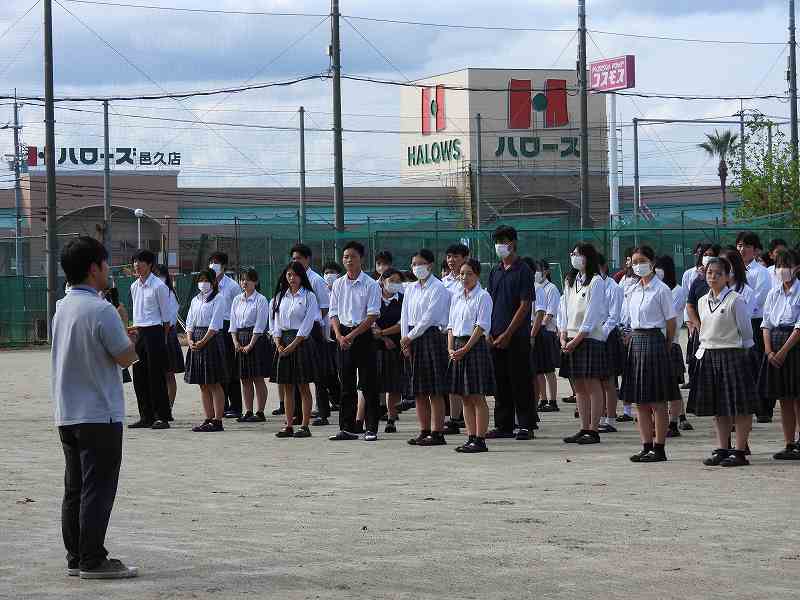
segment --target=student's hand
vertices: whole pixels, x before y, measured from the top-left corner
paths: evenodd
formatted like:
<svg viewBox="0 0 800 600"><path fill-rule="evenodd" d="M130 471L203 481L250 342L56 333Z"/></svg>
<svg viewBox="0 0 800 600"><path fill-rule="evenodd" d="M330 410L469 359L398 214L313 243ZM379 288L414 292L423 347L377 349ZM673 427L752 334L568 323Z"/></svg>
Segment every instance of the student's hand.
<svg viewBox="0 0 800 600"><path fill-rule="evenodd" d="M400 344L401 348L405 351L410 350L412 341L409 337L406 336L401 339Z"/></svg>
<svg viewBox="0 0 800 600"><path fill-rule="evenodd" d="M494 339L495 344L495 348L502 349L507 349L510 344L511 337L506 331L495 338Z"/></svg>
<svg viewBox="0 0 800 600"><path fill-rule="evenodd" d="M455 362L462 360L467 353L466 347L463 347L450 353L450 358Z"/></svg>
<svg viewBox="0 0 800 600"><path fill-rule="evenodd" d="M780 352L772 352L768 355L768 359L770 363L774 366L778 368L782 367L785 360L785 355Z"/></svg>
<svg viewBox="0 0 800 600"><path fill-rule="evenodd" d="M384 345L387 350L392 350L397 348L397 346L391 339L387 337L388 338L383 338Z"/></svg>
<svg viewBox="0 0 800 600"><path fill-rule="evenodd" d="M491 349L495 347L495 340L493 336L490 335L486 337L486 340Z"/></svg>
<svg viewBox="0 0 800 600"><path fill-rule="evenodd" d="M127 331L129 339L131 340L131 342L135 344L138 338L138 330L135 328L129 328Z"/></svg>
<svg viewBox="0 0 800 600"><path fill-rule="evenodd" d="M194 349L198 351L205 347L206 343L201 340L194 343Z"/></svg>
<svg viewBox="0 0 800 600"><path fill-rule="evenodd" d="M280 343L276 343L276 350L280 356L281 355L282 355L284 351L284 346Z"/></svg>
<svg viewBox="0 0 800 600"><path fill-rule="evenodd" d="M238 342L234 342L234 349L235 353L239 353L242 352L242 348L240 344Z"/></svg>
<svg viewBox="0 0 800 600"><path fill-rule="evenodd" d="M580 342L576 343L576 339L574 339L570 341L564 346L563 351L567 354L569 354L573 352L580 344Z"/></svg>
<svg viewBox="0 0 800 600"><path fill-rule="evenodd" d="M560 342L562 351L564 351L564 350L567 345L567 337L566 333L562 333L560 337Z"/></svg>
<svg viewBox="0 0 800 600"><path fill-rule="evenodd" d="M348 350L352 344L351 338L349 336L344 336L338 335L337 340L342 350Z"/></svg>
<svg viewBox="0 0 800 600"><path fill-rule="evenodd" d="M253 348L253 344L251 343L250 342L247 346L240 348L240 351L245 354L248 354Z"/></svg>
<svg viewBox="0 0 800 600"><path fill-rule="evenodd" d="M410 346L402 348L402 352L404 356L410 359L411 359L412 355Z"/></svg>

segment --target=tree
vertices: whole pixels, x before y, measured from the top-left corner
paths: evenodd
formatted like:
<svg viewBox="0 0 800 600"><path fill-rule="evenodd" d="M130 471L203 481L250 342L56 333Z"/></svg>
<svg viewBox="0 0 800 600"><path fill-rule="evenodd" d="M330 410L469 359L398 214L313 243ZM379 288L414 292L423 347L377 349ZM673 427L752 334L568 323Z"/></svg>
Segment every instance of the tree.
<svg viewBox="0 0 800 600"><path fill-rule="evenodd" d="M720 134L716 129L713 134L706 134L706 141L697 146L705 151L709 156L713 158L719 157L718 174L720 181L722 200L722 220L723 224L727 224L727 202L726 183L728 176L727 156L735 150L738 136L729 131L725 131Z"/></svg>

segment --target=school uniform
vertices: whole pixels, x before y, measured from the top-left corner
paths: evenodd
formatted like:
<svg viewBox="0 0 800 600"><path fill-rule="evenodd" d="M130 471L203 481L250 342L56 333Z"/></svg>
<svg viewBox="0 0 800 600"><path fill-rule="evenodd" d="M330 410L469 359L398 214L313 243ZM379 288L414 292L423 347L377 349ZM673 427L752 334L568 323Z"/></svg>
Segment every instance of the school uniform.
<svg viewBox="0 0 800 600"><path fill-rule="evenodd" d="M579 272L572 286L565 280L564 293L560 305L558 326L560 331L566 331L568 341L574 338L581 332L589 334L573 352L562 356L559 376L572 379L597 379L604 380L609 377L608 359L603 328L603 323L607 320L609 313L606 295L606 285L601 275L596 275L588 283Z"/></svg>
<svg viewBox="0 0 800 600"><path fill-rule="evenodd" d="M531 319L531 328L535 319L535 313L541 311L550 316L548 324L540 327L538 335L531 341L530 358L531 374L544 374L554 372L560 365L561 351L556 322L560 300L560 293L557 287L550 281L545 281L542 285L536 287L535 299L535 309Z"/></svg>
<svg viewBox="0 0 800 600"><path fill-rule="evenodd" d="M323 277L309 267L306 272L313 291L316 297L320 311L319 322L322 329L322 336L324 341L315 340L316 348L320 361L318 380L315 384L315 396L318 416L325 418L330 417L330 396L329 387L337 388L339 384L331 385L337 376L337 369L335 355L335 347L331 348L328 342L331 336L329 311L330 305L330 291ZM302 403L299 388L295 388L295 400L296 412L301 410Z"/></svg>
<svg viewBox="0 0 800 600"><path fill-rule="evenodd" d="M689 335L687 342L686 360L690 387L692 385L697 362L696 353L699 348L699 330L695 330L693 334ZM686 305L691 305L698 311L699 300L709 292L710 288L704 276L695 279L692 283L689 290ZM687 405L687 412L691 412L688 407Z"/></svg>
<svg viewBox="0 0 800 600"><path fill-rule="evenodd" d="M607 276L604 280L606 288L606 298L609 314L602 327L603 333L606 339L606 350L609 376L615 379L623 374L624 370L626 353L619 327L622 321L622 313L625 296L623 287Z"/></svg>
<svg viewBox="0 0 800 600"><path fill-rule="evenodd" d="M188 350L186 359L186 370L184 376L184 382L192 384L224 384L230 380L229 364L227 360L224 338L227 334L222 331L227 304L224 297L218 292L210 301L202 293L196 295L191 302L186 324L187 332L192 342L198 342L204 338L208 330L212 330L216 332L208 341L204 347L198 350Z"/></svg>
<svg viewBox="0 0 800 600"><path fill-rule="evenodd" d="M394 343L395 347L391 349L387 349L383 338L379 338L374 341L377 365L377 391L381 393L398 394L406 393L409 385L406 370L406 363L400 349L401 334L399 333L386 337ZM382 330L393 326L399 323L401 318L404 295L399 293L389 298L382 297L380 315L376 322L377 327Z"/></svg>
<svg viewBox="0 0 800 600"><path fill-rule="evenodd" d="M676 317L673 302L672 292L660 279L654 277L646 284L641 280L626 301L624 311L624 319L632 334L627 353L622 383L622 394L626 401L642 405L663 403L681 399L681 395L664 333L668 321Z"/></svg>
<svg viewBox="0 0 800 600"><path fill-rule="evenodd" d="M286 347L297 337L304 338L295 351L287 355L276 354L275 371L273 381L279 384L308 384L320 379L321 367L315 341L312 337L312 330L319 317L319 309L316 294L302 287L295 294L288 289L283 296L274 298L272 306L274 321L272 335Z"/></svg>
<svg viewBox="0 0 800 600"><path fill-rule="evenodd" d="M241 352L237 354L237 367L236 374L241 380L259 377L266 378L272 376L273 354L273 348L271 338L271 333L268 327L269 303L265 297L255 290L248 298L243 292L233 300L231 311L230 334L235 335L240 346L244 347L250 344L254 334L259 336L252 350L247 353Z"/></svg>
<svg viewBox="0 0 800 600"><path fill-rule="evenodd" d="M717 416L732 417L749 415L755 412L756 397L755 374L747 351L755 344L752 335L751 313L741 296L733 290L725 287L717 298L712 291L700 298L697 307L701 322L695 376L689 399L693 413L699 416Z"/></svg>
<svg viewBox="0 0 800 600"><path fill-rule="evenodd" d="M767 296L771 290L775 281L770 275L766 267L765 267L753 259L747 267L747 284L754 290L754 297L750 300L751 318L755 346L755 350L758 354L759 361L764 351L763 337L760 334L764 306Z"/></svg>
<svg viewBox="0 0 800 600"><path fill-rule="evenodd" d="M450 308L447 328L454 338L454 351L466 346L476 327L483 329L480 338L461 360L449 363L449 393L461 396L479 395L484 396L492 396L495 392L495 379L493 362L486 338L487 332L491 329L492 299L488 292L478 283L470 292L465 291L453 296Z"/></svg>
<svg viewBox="0 0 800 600"><path fill-rule="evenodd" d="M179 303L175 293L171 291L169 295L169 315L170 328L167 335L167 356L168 362L167 373L181 373L185 372L185 363L183 351L177 336L177 331L176 327L179 309Z"/></svg>
<svg viewBox="0 0 800 600"><path fill-rule="evenodd" d="M788 294L781 285L773 288L767 296L763 313L762 329L769 331L773 352L779 351L788 340L794 331L800 329L800 281L794 279ZM796 345L787 355L782 367L778 368L772 365L765 355L760 368L759 381L759 389L763 398L769 402L769 410L773 407L776 399L800 399L800 346Z"/></svg>
<svg viewBox="0 0 800 600"><path fill-rule="evenodd" d="M678 285L672 289L673 306L676 317L675 338L673 342L670 354L671 363L677 380L679 384L683 384L685 380L685 363L682 349L678 341L678 332L683 328L686 303L686 290L682 286Z"/></svg>
<svg viewBox="0 0 800 600"><path fill-rule="evenodd" d="M137 329L136 351L139 359L132 367L134 389L136 394L141 423L148 424L156 420L167 421L171 418L171 413L165 376L168 362L165 324L169 323L170 316L169 289L161 280L151 273L143 283L138 277L131 285L130 290L133 308L133 324Z"/></svg>
<svg viewBox="0 0 800 600"><path fill-rule="evenodd" d="M697 266L693 266L685 271L682 276L680 286L682 289L684 298L688 298L689 292L693 283L698 277L703 276ZM688 320L688 313L684 305L682 317L684 322Z"/></svg>
<svg viewBox="0 0 800 600"><path fill-rule="evenodd" d="M463 284L459 276L449 273L443 277L442 276L441 282L448 291L454 296L463 293Z"/></svg>
<svg viewBox="0 0 800 600"><path fill-rule="evenodd" d="M222 337L225 349L225 357L227 364L227 369L230 379L222 385L225 396L225 414L233 416L242 416L242 401L240 380L237 376L237 358L232 339L229 334L230 326L230 313L232 304L235 297L241 294L241 286L227 275L223 275L218 281L219 295L223 298L224 310L224 318L222 326Z"/></svg>

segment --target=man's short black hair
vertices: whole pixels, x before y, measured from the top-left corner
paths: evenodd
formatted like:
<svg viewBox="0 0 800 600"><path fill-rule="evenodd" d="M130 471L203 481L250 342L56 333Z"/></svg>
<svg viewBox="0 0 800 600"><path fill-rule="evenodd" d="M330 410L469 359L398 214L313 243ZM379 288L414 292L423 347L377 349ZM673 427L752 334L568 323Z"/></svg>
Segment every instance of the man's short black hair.
<svg viewBox="0 0 800 600"><path fill-rule="evenodd" d="M228 266L228 257L227 253L218 251L211 254L209 258L209 262L212 263L216 262L224 266Z"/></svg>
<svg viewBox="0 0 800 600"><path fill-rule="evenodd" d="M760 241L759 236L755 233L751 231L742 231L737 235L736 242L737 245L741 243L745 246L751 246L757 249L762 250L763 248Z"/></svg>
<svg viewBox="0 0 800 600"><path fill-rule="evenodd" d="M431 264L435 262L435 257L432 251L428 249L422 248L415 252L414 256L419 256L426 260L426 262L431 263Z"/></svg>
<svg viewBox="0 0 800 600"><path fill-rule="evenodd" d="M60 263L67 281L71 285L77 285L82 283L87 279L92 263L101 266L103 262L108 260L108 253L104 246L97 240L88 236L80 236L69 241L62 250L60 258Z"/></svg>
<svg viewBox="0 0 800 600"><path fill-rule="evenodd" d="M481 272L481 264L477 259L473 258L468 258L464 263L471 268L475 275L479 276Z"/></svg>
<svg viewBox="0 0 800 600"><path fill-rule="evenodd" d="M513 227L505 225L499 225L495 230L493 234L493 239L496 243L499 240L517 241L518 238L516 229Z"/></svg>
<svg viewBox="0 0 800 600"><path fill-rule="evenodd" d="M302 243L297 243L291 248L290 253L290 257L296 252L305 258L309 260L312 256L312 252L311 248L307 245Z"/></svg>
<svg viewBox="0 0 800 600"><path fill-rule="evenodd" d="M376 263L393 264L393 256L391 252L387 250L384 250L379 252L376 256L375 261Z"/></svg>
<svg viewBox="0 0 800 600"><path fill-rule="evenodd" d="M768 249L770 252L774 251L778 247L782 246L788 249L790 245L783 239L779 238L775 238L770 241Z"/></svg>
<svg viewBox="0 0 800 600"><path fill-rule="evenodd" d="M132 255L132 262L144 262L152 266L156 266L156 258L155 254L151 251L146 249L141 249Z"/></svg>
<svg viewBox="0 0 800 600"><path fill-rule="evenodd" d="M344 273L344 268L337 262L333 261L329 261L323 265L323 274L327 271L334 271L341 275Z"/></svg>
<svg viewBox="0 0 800 600"><path fill-rule="evenodd" d="M470 251L468 247L464 244L460 243L449 245L445 253L447 255L459 255L465 258L470 255Z"/></svg>
<svg viewBox="0 0 800 600"><path fill-rule="evenodd" d="M355 250L363 259L364 253L365 255L365 250L364 246L360 242L353 240L345 244L343 248L343 252L350 249Z"/></svg>

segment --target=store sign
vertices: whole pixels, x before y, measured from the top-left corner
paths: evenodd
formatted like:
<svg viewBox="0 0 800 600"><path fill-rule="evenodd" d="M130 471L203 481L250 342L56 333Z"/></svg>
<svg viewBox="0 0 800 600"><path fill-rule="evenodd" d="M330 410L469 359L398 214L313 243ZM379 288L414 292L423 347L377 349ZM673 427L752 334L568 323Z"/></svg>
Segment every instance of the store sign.
<svg viewBox="0 0 800 600"><path fill-rule="evenodd" d="M446 130L445 101L445 89L443 85L438 85L434 88L424 86L421 90L421 134L428 135L434 131L438 132Z"/></svg>
<svg viewBox="0 0 800 600"><path fill-rule="evenodd" d="M112 165L119 166L127 165L132 166L181 166L181 152L163 152L139 151L134 147L117 147L114 152L110 154L109 159ZM56 164L61 165L67 164L85 166L93 166L104 163L105 153L96 147L71 147L67 148L61 147L57 153L58 159ZM45 164L45 156L44 147L27 146L27 166L32 167Z"/></svg>
<svg viewBox="0 0 800 600"><path fill-rule="evenodd" d="M460 160L462 155L461 146L461 140L457 138L453 139L417 145L408 146L407 151L408 167L430 164L436 164L449 162L453 160Z"/></svg>
<svg viewBox="0 0 800 600"><path fill-rule="evenodd" d="M580 157L579 144L579 137L560 137L560 143L543 143L539 136L502 136L498 138L495 157L509 156L513 158L533 158L544 156L563 158Z"/></svg>
<svg viewBox="0 0 800 600"><path fill-rule="evenodd" d="M597 61L590 64L590 88L592 92L609 92L618 90L627 89L635 87L635 58L632 54L620 57Z"/></svg>
<svg viewBox="0 0 800 600"><path fill-rule="evenodd" d="M508 87L508 129L529 129L533 127L535 113L542 113L542 123L544 128L556 128L565 126L569 124L569 118L567 106L567 80L555 79L544 79L544 92L533 95L534 80L510 79Z"/></svg>

